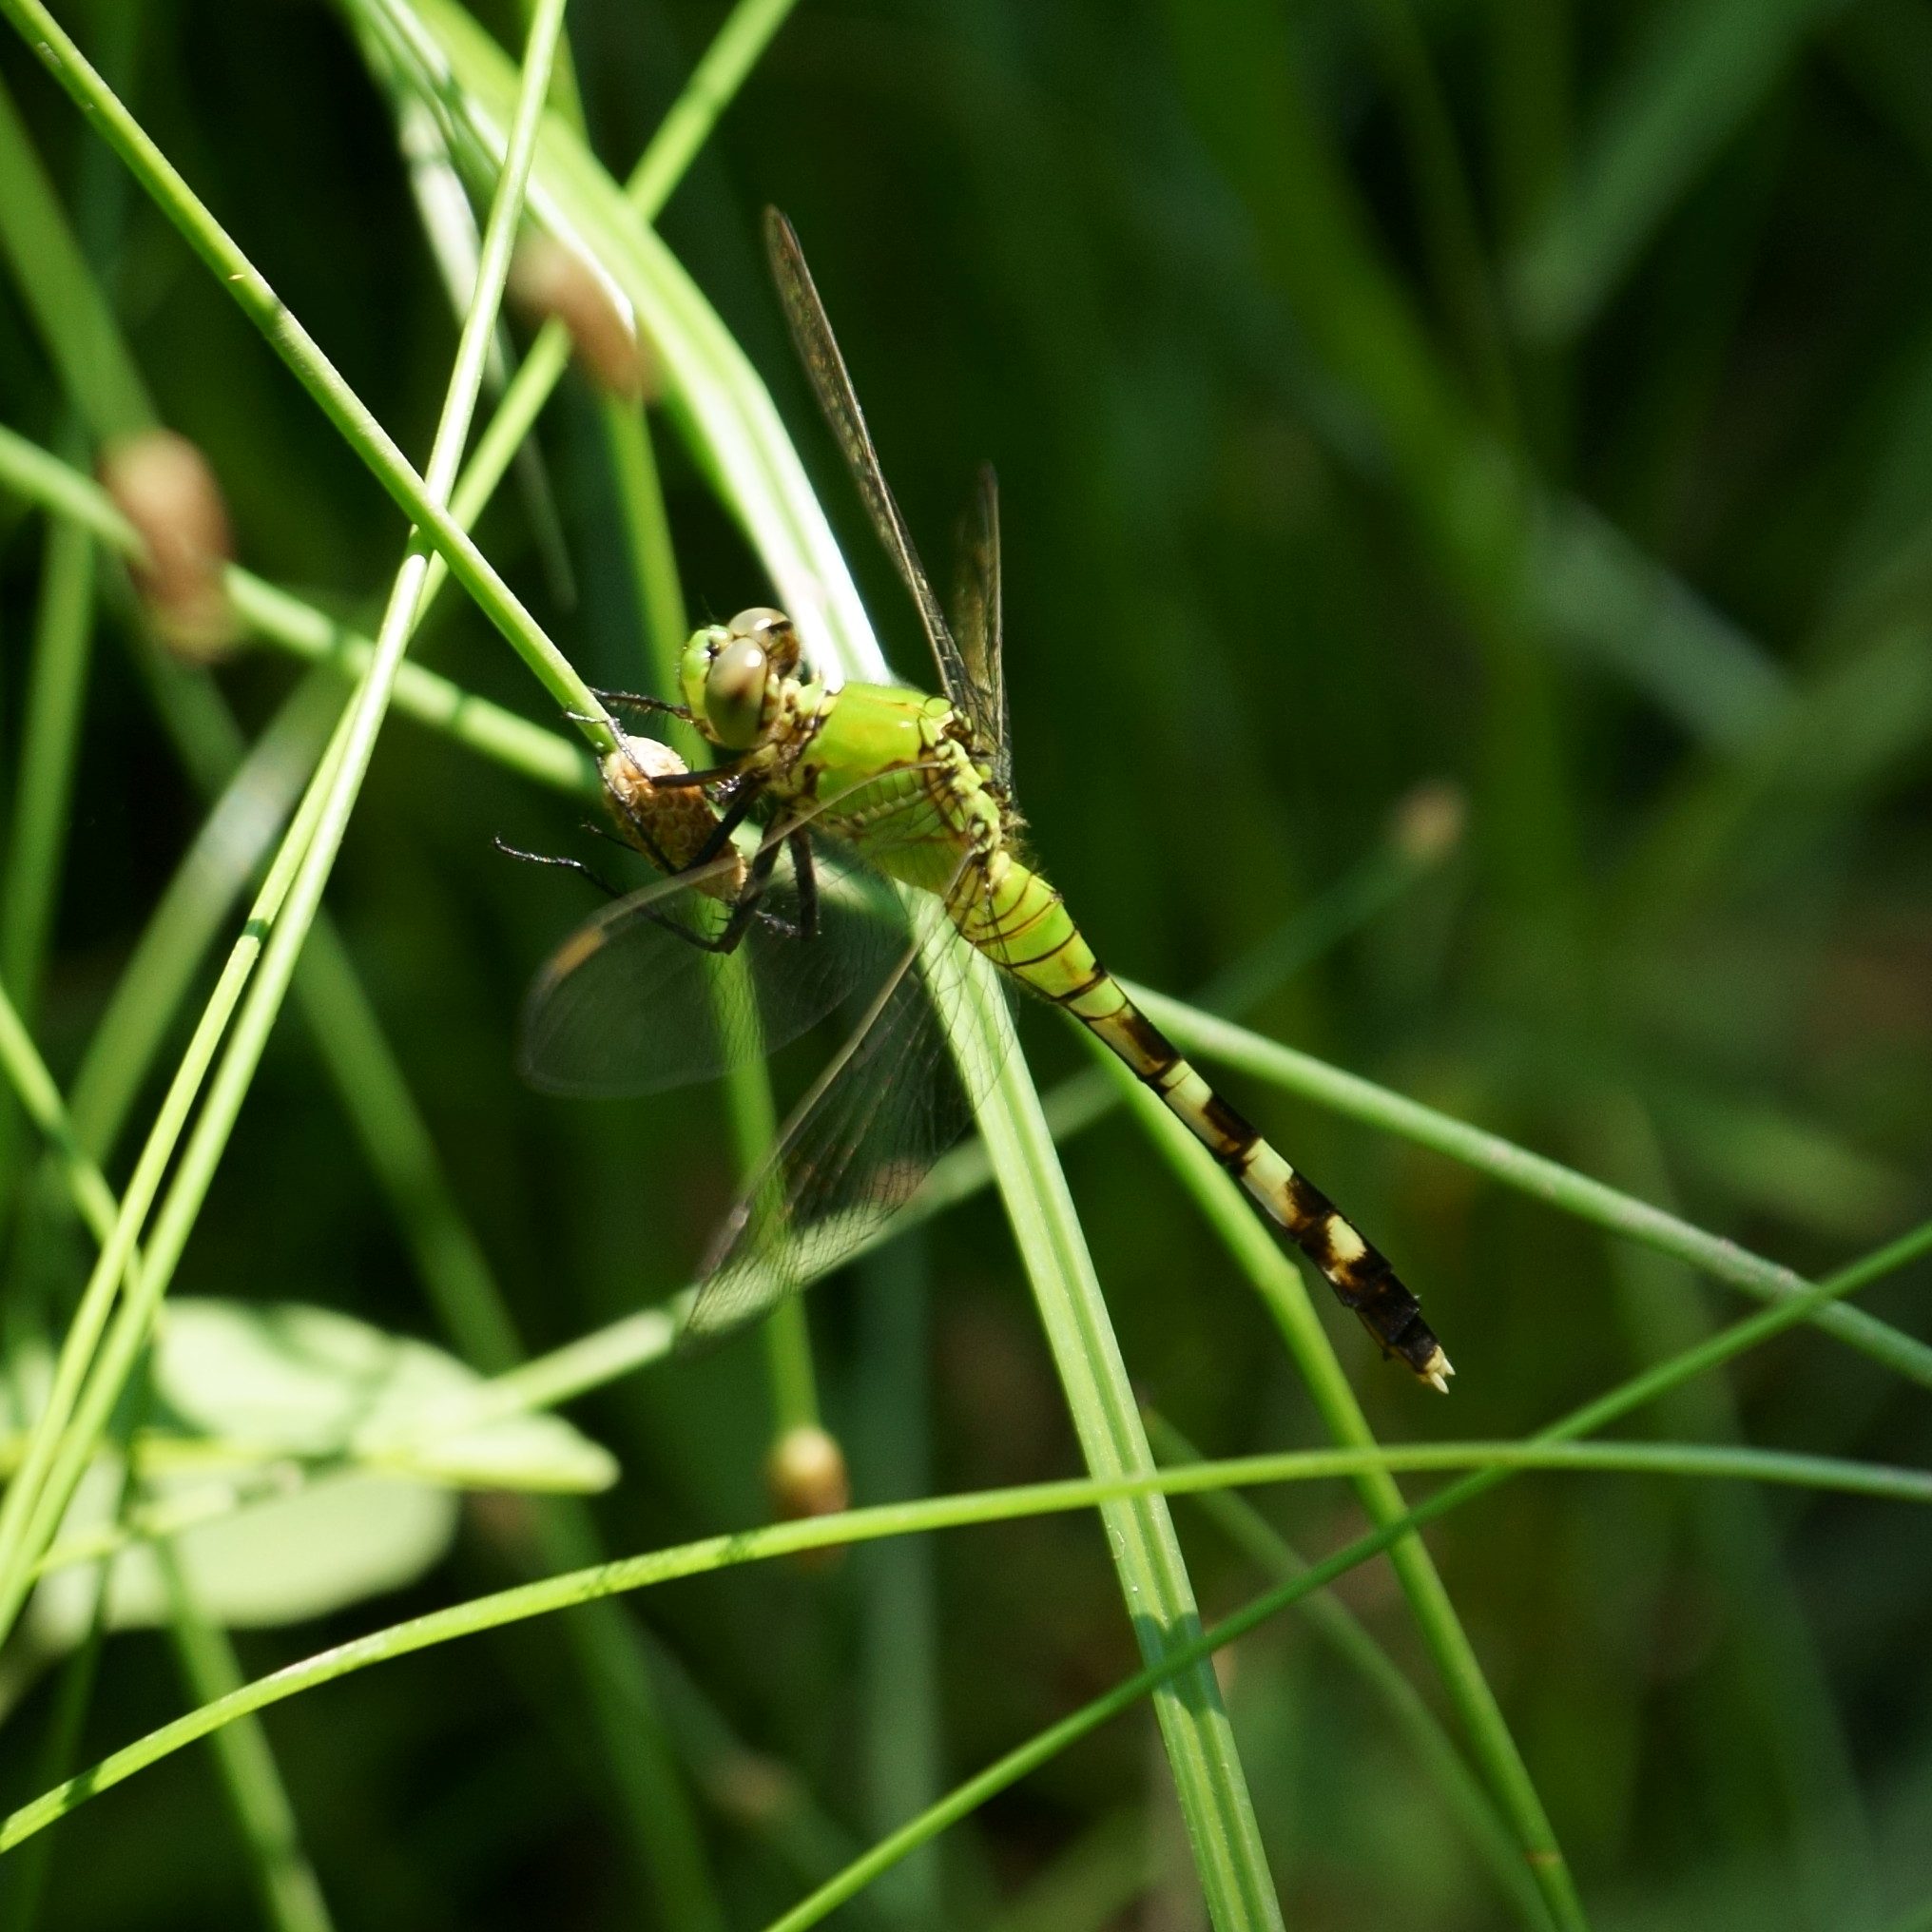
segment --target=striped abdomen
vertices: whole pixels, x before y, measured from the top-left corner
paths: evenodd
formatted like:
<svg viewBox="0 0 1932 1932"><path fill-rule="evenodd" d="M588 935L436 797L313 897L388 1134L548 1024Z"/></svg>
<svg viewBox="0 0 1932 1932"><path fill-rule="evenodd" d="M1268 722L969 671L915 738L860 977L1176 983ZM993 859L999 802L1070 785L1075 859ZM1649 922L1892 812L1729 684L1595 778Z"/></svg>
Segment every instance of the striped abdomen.
<svg viewBox="0 0 1932 1932"><path fill-rule="evenodd" d="M1419 1377L1445 1391L1452 1367L1411 1294L1384 1257L1230 1105L1135 1006L1092 952L1053 890L1032 869L1011 860L993 885L980 880L950 909L967 940L1038 995L1066 1009L1097 1034L1181 1119L1269 1216L1283 1227L1388 1353L1399 1355Z"/></svg>

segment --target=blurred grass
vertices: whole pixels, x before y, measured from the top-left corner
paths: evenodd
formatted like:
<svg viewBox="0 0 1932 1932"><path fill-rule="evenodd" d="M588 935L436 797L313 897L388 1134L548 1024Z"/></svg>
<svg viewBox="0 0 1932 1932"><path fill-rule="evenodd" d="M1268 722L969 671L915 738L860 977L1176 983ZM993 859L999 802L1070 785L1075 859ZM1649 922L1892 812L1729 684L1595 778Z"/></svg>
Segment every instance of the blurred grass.
<svg viewBox="0 0 1932 1932"><path fill-rule="evenodd" d="M1651 1230L1695 1265L1783 1286L1925 1212L1932 870L1925 840L1932 470L1922 459L1932 104L1920 0L1546 7L1170 6L1150 16L998 0L802 7L662 217L665 237L772 386L846 533L902 669L920 671L791 369L753 246L760 203L781 200L811 242L893 477L937 552L972 462L1000 463L1006 496L1013 697L1032 838L1109 961L1162 985L1208 980L1381 849L1387 806L1420 779L1447 776L1470 802L1471 838L1449 862L1236 989L1256 1033L1412 1095L1670 1214ZM662 1692L665 1745L691 1784L726 1923L761 1923L860 1845L1134 1666L1102 1561L1073 1520L872 1554L931 1564L929 1661L868 1633L915 1571L740 1572L368 1678L357 1720L285 1704L269 1721L303 1835L342 1922L677 1922L642 1878L647 1804L620 1768L643 1656ZM454 1314L480 1349L548 1351L680 1285L725 1190L717 1105L565 1111L516 1093L507 1071L521 981L579 903L495 862L488 834L554 846L588 767L465 600L448 600L397 680L396 707L461 726L385 732L328 898L377 1032L277 1033L181 1288L301 1295L407 1331ZM1932 1889L1932 1746L1916 1682L1932 1538L1896 1505L1663 1482L1528 1478L1441 1519L1431 1551L1575 1868L1593 1924L1921 1922ZM47 524L23 509L30 454L152 415L195 436L229 488L244 614L356 674L396 520L261 343L139 198L100 227L89 133L18 44L0 47L0 150L104 237L101 304L84 275L0 287L0 903L45 901L48 970L38 1000L3 969L84 1129L155 1094L146 1056L180 1052L173 995L75 1080L216 776L184 761L104 519ZM328 9L73 3L61 21L103 62L131 60L142 119L403 449L425 446L451 345L384 106ZM1351 1323L1335 1344L1381 1439L1519 1436L1647 1362L1677 1359L1729 1302L1675 1263L1395 1136L1292 1059L1229 1061L1229 1086L1417 1281L1461 1372L1443 1411L1376 1370ZM1497 1922L1504 1889L1453 1844L1446 1801L1368 1703L1300 1667L1285 1623L1245 1637L1227 1696L1288 1922L1457 1930ZM443 1574L327 1627L237 1633L249 1675L419 1609L755 1517L765 1426L755 1361L647 1368L643 1328L612 1329L570 1384L628 1480L594 1505L595 1544L519 1503L474 1512ZM1001 1484L1072 1466L1008 1246L983 1206L955 1205L931 1236L928 1392L882 1414L872 1318L815 1316L821 1408L854 1443L861 1499ZM1066 1154L1128 1364L1214 1453L1312 1439L1303 1392L1223 1262L1134 1134L1101 1125ZM904 1890L876 1887L852 1913L1128 1923L1148 1866L1117 1822L1145 1816L1148 1754L1131 1723L1039 1763ZM1923 1465L1924 1268L1686 1389L1654 1428ZM551 588L537 535L513 502L457 511L532 619L594 683L636 683L666 598L662 532L637 548L602 409L569 377L538 430L579 591ZM234 1923L252 1909L242 1863L196 1856L209 1788L163 1769L63 1823L42 1923ZM596 151L629 160L680 92L718 5L575 0L574 70ZM657 451L684 596L709 617L773 593L687 458ZM242 743L309 744L331 689L263 652L218 673ZM419 1223L353 1150L326 1068L359 1039L342 1091L406 1124L442 1174ZM156 1642L106 1643L80 1755L92 1760L175 1707L154 1686ZM57 1211L0 1213L8 1321L49 1283L65 1302L86 1267ZM32 648L38 612L75 611L50 559L93 548L90 656ZM1261 1500L1276 1531L1317 1552L1345 1546L1360 1518L1306 1486ZM1418 1696L1435 1695L1388 1585L1359 1573L1349 1599ZM1183 1519L1204 1602L1236 1600L1246 1561ZM32 201L0 194L0 248L41 260ZM229 809L257 854L287 803L238 789ZM555 331L529 354L512 425L558 377ZM205 940L177 924L167 977L203 995ZM13 1718L16 1804L51 1686ZM882 1770L915 1694L923 1750Z"/></svg>

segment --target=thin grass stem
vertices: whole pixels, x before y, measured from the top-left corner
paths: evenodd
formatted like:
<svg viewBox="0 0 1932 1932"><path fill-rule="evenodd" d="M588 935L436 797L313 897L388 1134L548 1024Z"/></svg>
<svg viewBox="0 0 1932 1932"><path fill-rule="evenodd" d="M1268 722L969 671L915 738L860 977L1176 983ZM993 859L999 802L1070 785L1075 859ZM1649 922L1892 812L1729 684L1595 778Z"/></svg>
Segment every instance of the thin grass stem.
<svg viewBox="0 0 1932 1932"><path fill-rule="evenodd" d="M58 518L48 527L25 710L10 833L0 890L0 974L27 1017L32 1017L43 959L59 887L61 860L80 748L80 730L93 628L94 555L92 538L82 526Z"/></svg>
<svg viewBox="0 0 1932 1932"><path fill-rule="evenodd" d="M1899 1502L1932 1504L1932 1472L1786 1452L1661 1442L1588 1442L1551 1434L1530 1440L1295 1451L1102 1479L1090 1478L874 1507L716 1536L485 1595L372 1633L261 1678L147 1734L0 1820L0 1852L5 1852L117 1784L239 1718L358 1671L448 1641L596 1600L735 1566L891 1536L1084 1510L1145 1495L1173 1496L1288 1481L1346 1480L1372 1467L1398 1472L1476 1470L1416 1506L1402 1522L1375 1530L1190 1641L1069 1721L1025 1747L1028 1769L1176 1673L1182 1654L1196 1663L1410 1533L1516 1473L1537 1470L1762 1482ZM1565 1431L1606 1404L1636 1406L1633 1381L1554 1427ZM1727 1339L1786 1311L1774 1308L1728 1332ZM1917 1253L1932 1250L1932 1228L1920 1231Z"/></svg>
<svg viewBox="0 0 1932 1932"><path fill-rule="evenodd" d="M1797 1272L1583 1174L1384 1088L1149 988L1123 981L1150 1015L1185 1048L1341 1113L1441 1153L1569 1214L1686 1261L1702 1273L1766 1302L1782 1303L1806 1296L1809 1285ZM1826 1302L1805 1304L1816 1326L1921 1386L1932 1387L1932 1348L1862 1310Z"/></svg>
<svg viewBox="0 0 1932 1932"><path fill-rule="evenodd" d="M1407 1743L1417 1760L1526 1927L1544 1932L1555 1922L1525 1864L1514 1832L1451 1735L1382 1644L1334 1593L1323 1591L1303 1600L1310 1626L1362 1680ZM1201 1509L1253 1563L1281 1582L1300 1578L1310 1567L1246 1498L1230 1489L1201 1492ZM1162 1416L1149 1414L1150 1436L1165 1465L1184 1465L1206 1460L1185 1435Z"/></svg>
<svg viewBox="0 0 1932 1932"><path fill-rule="evenodd" d="M279 888L287 854L286 899L277 889L269 935L244 995L238 981L256 962L247 938L231 956L234 996L241 999L233 1033L156 1223L148 1255L99 1353L71 1347L83 1324L70 1331L60 1366L71 1371L71 1420L51 1401L36 1423L26 1465L0 1507L0 1631L11 1629L37 1555L48 1546L95 1441L136 1361L217 1166L287 988L369 761L414 619L428 552L426 539L414 536L393 590L371 668L359 686L269 880ZM485 238L475 302L466 322L427 474L431 490L443 501L454 481L481 376L535 145L537 117L561 26L562 0L552 0L537 15L506 165ZM96 1304L95 1336L106 1319L107 1295L124 1267L181 1123L165 1103L130 1190L82 1302ZM169 1094L185 1102L217 1043L208 1023L224 1004L221 987Z"/></svg>
<svg viewBox="0 0 1932 1932"><path fill-rule="evenodd" d="M304 1847L295 1811L258 1716L218 1732L212 1742L224 1792L245 1845L265 1920L274 1932L332 1932L333 1922L321 1886ZM157 1549L168 1599L168 1631L182 1673L190 1692L206 1703L236 1693L245 1680L229 1636L201 1610L170 1544L163 1543Z"/></svg>
<svg viewBox="0 0 1932 1932"><path fill-rule="evenodd" d="M1126 1090L1126 1098L1262 1300L1281 1332L1330 1437L1343 1446L1372 1448L1374 1435L1308 1296L1304 1277L1231 1178L1180 1120L1110 1052L1104 1054L1105 1072ZM1392 1542L1387 1555L1421 1638L1492 1791L1509 1823L1521 1860L1535 1881L1550 1916L1566 1932L1585 1932L1587 1922L1575 1883L1534 1780L1432 1558L1419 1536ZM1404 1519L1408 1505L1387 1469L1371 1469L1357 1479L1356 1494L1370 1520L1381 1528Z"/></svg>
<svg viewBox="0 0 1932 1932"><path fill-rule="evenodd" d="M288 308L39 0L0 0L3 13L267 340L385 490L447 560L455 576L564 709L591 721L585 731L597 750L608 750L614 741L594 696L450 512L447 491L433 493Z"/></svg>
<svg viewBox="0 0 1932 1932"><path fill-rule="evenodd" d="M0 242L23 302L69 397L94 441L143 430L153 422L154 411L145 384L122 338L109 303L93 274L10 92L0 86Z"/></svg>
<svg viewBox="0 0 1932 1932"><path fill-rule="evenodd" d="M394 707L547 788L588 797L599 792L593 764L578 746L433 672L406 660L397 674ZM374 642L304 600L232 564L223 570L223 587L234 609L250 632L307 662L325 662L347 679L364 674L374 653ZM4 425L0 425L0 481L20 496L84 524L96 537L131 561L141 556L141 539L95 481Z"/></svg>
<svg viewBox="0 0 1932 1932"><path fill-rule="evenodd" d="M249 879L260 869L300 796L341 703L333 679L313 670L295 687L222 788L150 917L88 1041L71 1084L69 1105L76 1140L96 1159L107 1159L193 980ZM165 712L186 674L150 658L158 700ZM178 738L191 727L184 717L173 722Z"/></svg>

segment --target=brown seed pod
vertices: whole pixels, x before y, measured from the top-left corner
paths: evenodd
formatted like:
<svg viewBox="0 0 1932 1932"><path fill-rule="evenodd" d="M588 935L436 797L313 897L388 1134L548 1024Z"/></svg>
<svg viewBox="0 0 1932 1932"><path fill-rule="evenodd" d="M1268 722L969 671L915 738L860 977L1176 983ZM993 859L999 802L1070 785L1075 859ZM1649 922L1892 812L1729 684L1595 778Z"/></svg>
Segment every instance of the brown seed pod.
<svg viewBox="0 0 1932 1932"><path fill-rule="evenodd" d="M799 1425L786 1430L775 1443L766 1462L767 1485L775 1516L783 1520L796 1520L838 1513L850 1505L850 1481L843 1451L835 1438L817 1425ZM823 1562L830 1552L811 1552L806 1560Z"/></svg>
<svg viewBox="0 0 1932 1932"><path fill-rule="evenodd" d="M578 362L592 380L611 395L625 400L654 400L662 390L655 359L609 289L580 255L551 235L531 230L519 242L510 269L509 293L520 311L534 321L559 319L570 332Z"/></svg>
<svg viewBox="0 0 1932 1932"><path fill-rule="evenodd" d="M129 567L156 632L179 656L203 664L222 656L241 628L226 592L222 574L233 554L230 526L222 495L210 466L195 443L169 430L149 430L113 440L101 451L97 469L103 487L142 538L144 555Z"/></svg>
<svg viewBox="0 0 1932 1932"><path fill-rule="evenodd" d="M1466 794L1451 781L1438 779L1424 782L1411 789L1396 804L1390 818L1390 837L1403 856L1419 866L1433 866L1447 858L1459 843L1465 831L1468 808Z"/></svg>

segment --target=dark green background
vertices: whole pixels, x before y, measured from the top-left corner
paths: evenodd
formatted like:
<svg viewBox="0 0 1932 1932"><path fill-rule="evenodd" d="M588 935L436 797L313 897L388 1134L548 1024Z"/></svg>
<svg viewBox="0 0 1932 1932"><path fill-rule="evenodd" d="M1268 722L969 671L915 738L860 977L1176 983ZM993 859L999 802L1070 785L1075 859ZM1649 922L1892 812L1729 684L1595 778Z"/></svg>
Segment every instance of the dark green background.
<svg viewBox="0 0 1932 1932"><path fill-rule="evenodd" d="M1932 1115L1932 9L1920 0L1085 5L823 5L807 0L664 216L663 231L767 378L816 474L899 670L923 679L919 644L792 365L756 242L764 202L795 219L907 513L937 567L978 457L1002 474L1015 779L1038 857L1115 968L1186 993L1363 858L1413 786L1446 780L1467 796L1468 840L1453 862L1257 1010L1260 1027L1818 1272L1922 1215ZM1925 1670L1932 1538L1903 1508L1605 1478L1528 1478L1431 1539L1602 1928L1887 1926L1932 1885L1932 1716ZM519 989L585 900L494 856L490 835L567 845L575 815L399 721L388 729L330 896L532 1349L560 1343L686 1281L730 1180L715 1097L577 1109L522 1092L509 1062ZM558 1633L542 1623L394 1665L286 1706L269 1725L340 1924L647 1923ZM407 451L422 458L454 343L375 91L325 8L142 7L134 108ZM1399 1259L1459 1364L1454 1403L1433 1407L1338 1317L1337 1341L1384 1437L1520 1435L1734 1311L1732 1300L1448 1165L1236 1083L1236 1098ZM116 299L166 420L203 444L225 485L244 563L367 619L400 551L396 512L161 218L130 192ZM1230 1700L1291 1925L1478 1928L1504 1910L1381 1714L1289 1618L1243 1648ZM1315 1422L1253 1299L1143 1139L1116 1121L1070 1150L1068 1166L1131 1369L1149 1396L1215 1454L1316 1440ZM415 1334L436 1331L299 1023L281 1030L180 1276L179 1290L312 1299ZM1061 1520L955 1536L936 1548L942 1767L957 1778L1134 1666L1098 1530ZM744 1572L635 1604L751 1743L795 1768L834 1817L868 1838L864 1569ZM113 617L101 651L42 1042L65 1072L197 818ZM932 1227L931 1486L954 1489L1072 1471L1077 1457L997 1208L981 1201ZM632 1379L574 1412L627 1465L598 1516L616 1552L757 1518L763 1416L755 1348ZM184 1757L62 1826L46 1925L239 1923L254 1908L205 1765ZM1801 1331L1639 1428L1913 1461L1932 1451L1923 1393ZM560 601L508 491L481 536L594 684L643 676L593 411L570 382L540 428L578 586ZM973 1923L1094 1827L1160 1807L1151 1728L1140 1717L1060 1760L948 1841L946 1923ZM580 0L570 24L599 154L628 169L721 10ZM406 1596L242 1644L251 1671L522 1574L518 1506L475 1510L454 1561ZM771 593L680 453L665 447L672 516L692 614L721 616ZM844 1284L813 1305L829 1414L854 1430L860 1497L906 1481L861 1436L878 1341ZM0 503L0 761L10 761L40 542L15 503ZM111 1644L88 1755L170 1714L184 1700L159 1638ZM538 717L544 701L456 596L422 658ZM51 441L58 398L12 289L0 287L0 417ZM705 1808L738 1923L760 1923L798 1888L752 1835ZM0 60L66 191L86 165L83 127L16 44ZM1258 1586L1213 1532L1180 1512L1204 1603L1229 1608ZM1355 1513L1333 1488L1265 1499L1304 1548L1342 1541ZM1391 1585L1370 1571L1348 1591L1401 1661L1425 1671ZM223 674L244 716L264 718L290 672L264 650ZM1923 1269L1872 1293L1873 1309L1923 1332ZM1079 1061L1048 1015L1025 1016L1042 1079Z"/></svg>

